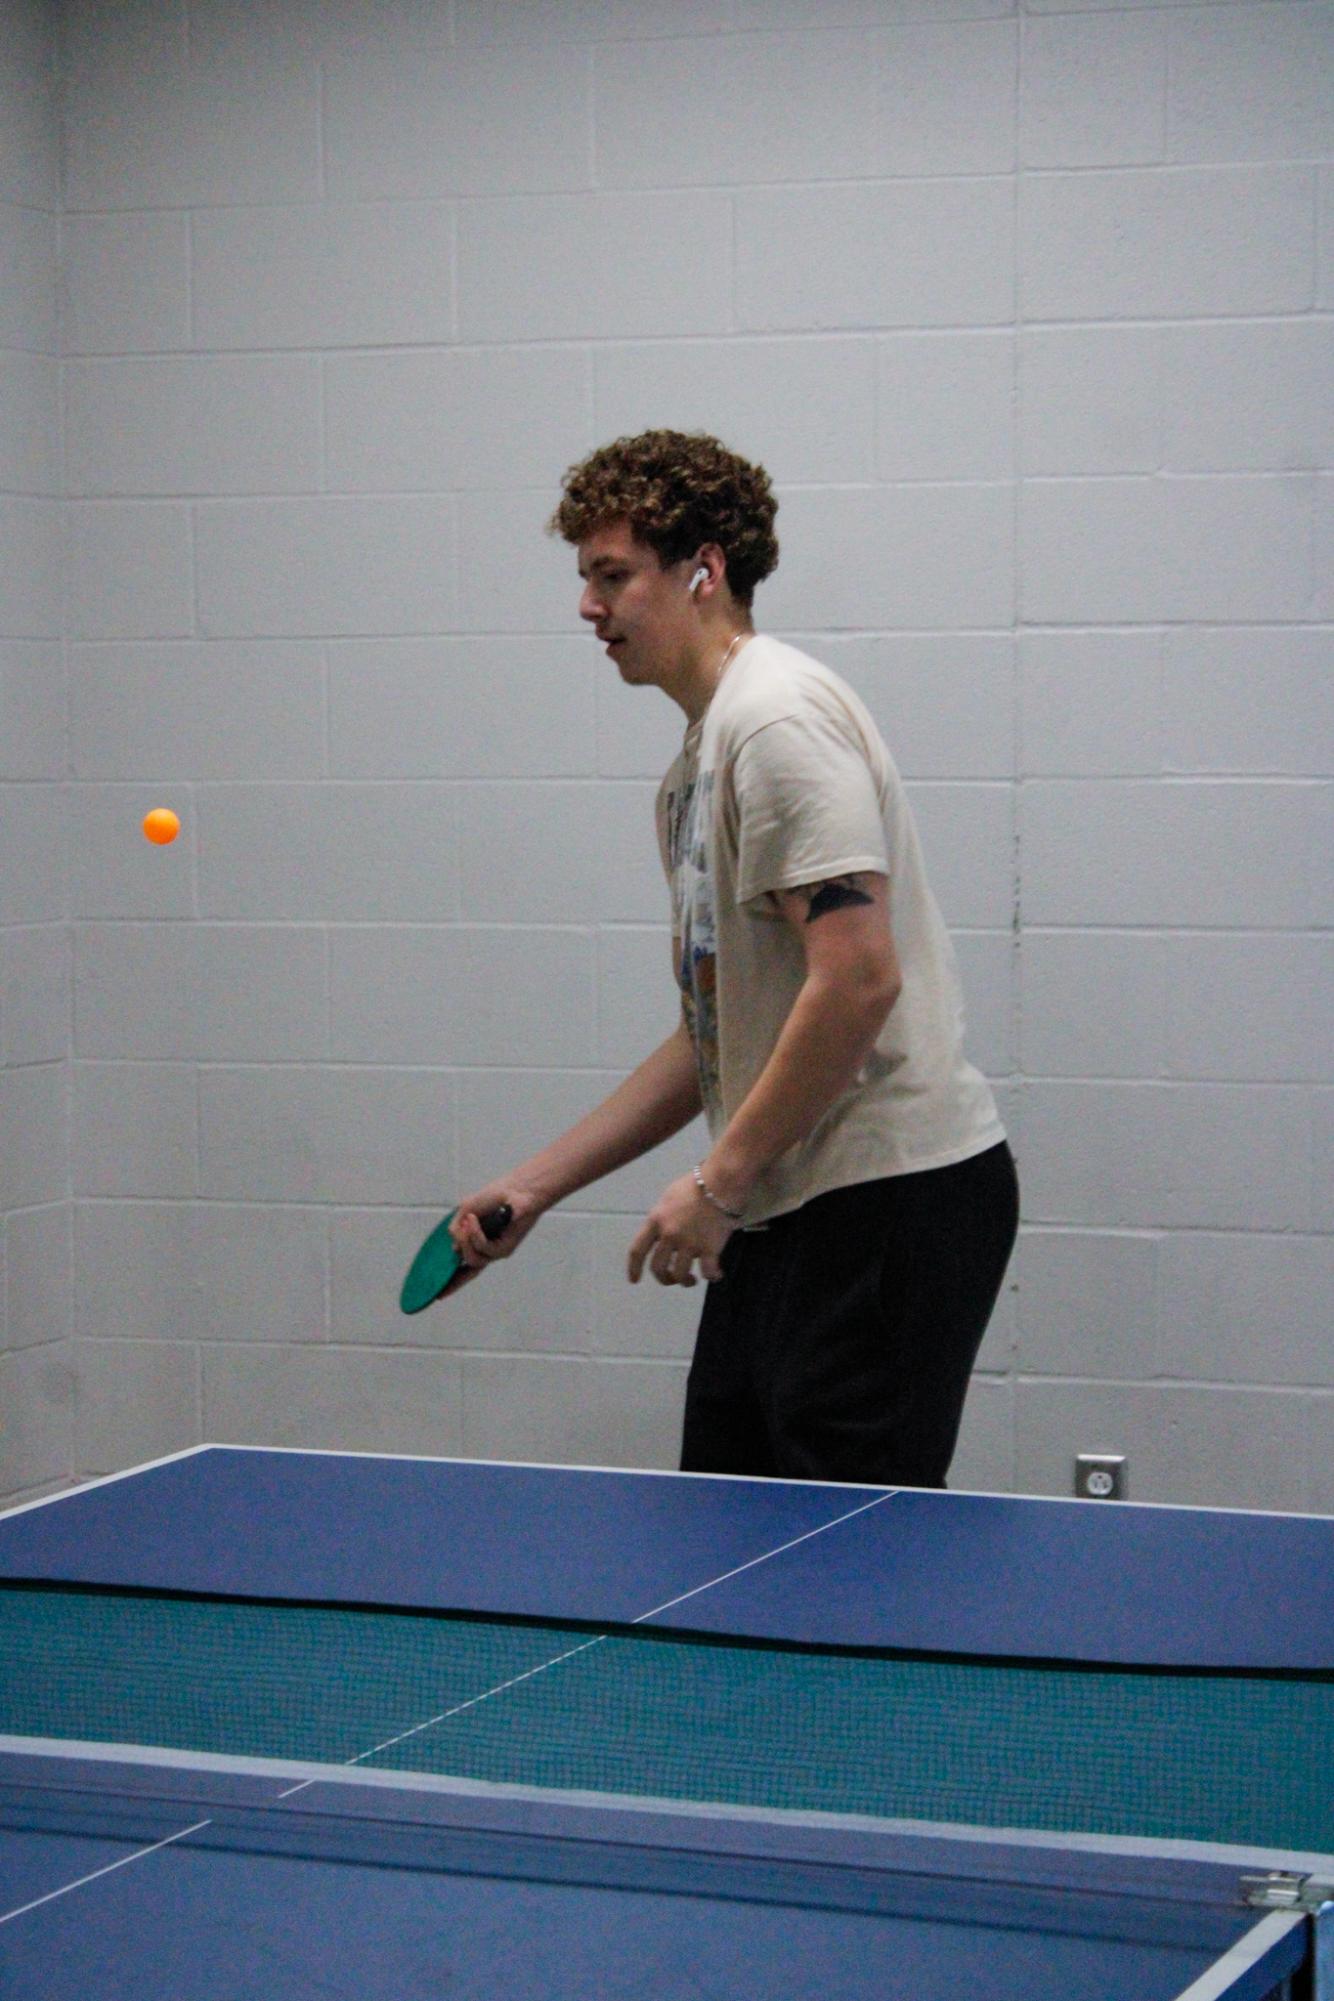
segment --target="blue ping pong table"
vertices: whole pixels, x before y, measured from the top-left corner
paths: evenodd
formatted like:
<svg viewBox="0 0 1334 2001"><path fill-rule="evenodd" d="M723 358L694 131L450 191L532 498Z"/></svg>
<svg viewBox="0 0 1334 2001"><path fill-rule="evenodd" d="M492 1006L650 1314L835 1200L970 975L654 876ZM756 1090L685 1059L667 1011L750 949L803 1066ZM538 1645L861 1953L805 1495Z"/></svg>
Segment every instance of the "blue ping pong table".
<svg viewBox="0 0 1334 2001"><path fill-rule="evenodd" d="M672 1475L207 1447L0 1516L0 1991L8 2001L284 2001L284 1997L674 1996L971 2001L1312 2001L1334 1992L1334 1520Z"/></svg>

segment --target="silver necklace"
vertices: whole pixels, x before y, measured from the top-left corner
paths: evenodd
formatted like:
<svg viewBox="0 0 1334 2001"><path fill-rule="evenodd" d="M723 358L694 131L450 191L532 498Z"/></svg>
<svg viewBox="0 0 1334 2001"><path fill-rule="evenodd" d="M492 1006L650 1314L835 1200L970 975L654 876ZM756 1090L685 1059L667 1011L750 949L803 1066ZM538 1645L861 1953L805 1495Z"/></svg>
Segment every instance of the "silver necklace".
<svg viewBox="0 0 1334 2001"><path fill-rule="evenodd" d="M714 690L716 692L732 656L744 637L748 636L740 629L734 636L723 656L718 668L715 679Z"/></svg>
<svg viewBox="0 0 1334 2001"><path fill-rule="evenodd" d="M733 654L742 640L754 635L741 630L736 633L726 650L719 664L715 678L714 686L709 698L710 704L715 694ZM703 727L704 718L708 703L703 711L687 724L685 738L686 744L697 743Z"/></svg>

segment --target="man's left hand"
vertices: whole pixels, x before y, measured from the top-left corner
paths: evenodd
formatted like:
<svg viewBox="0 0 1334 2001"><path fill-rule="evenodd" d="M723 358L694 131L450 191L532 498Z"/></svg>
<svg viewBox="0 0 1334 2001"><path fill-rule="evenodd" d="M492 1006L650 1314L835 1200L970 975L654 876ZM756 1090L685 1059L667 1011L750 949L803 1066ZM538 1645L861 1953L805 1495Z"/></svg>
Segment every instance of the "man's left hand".
<svg viewBox="0 0 1334 2001"><path fill-rule="evenodd" d="M694 1268L698 1264L699 1277L712 1282L722 1278L721 1251L737 1226L708 1202L689 1173L670 1183L644 1221L629 1249L627 1270L630 1283L638 1283L646 1263L651 1274L662 1284L690 1287L697 1283Z"/></svg>

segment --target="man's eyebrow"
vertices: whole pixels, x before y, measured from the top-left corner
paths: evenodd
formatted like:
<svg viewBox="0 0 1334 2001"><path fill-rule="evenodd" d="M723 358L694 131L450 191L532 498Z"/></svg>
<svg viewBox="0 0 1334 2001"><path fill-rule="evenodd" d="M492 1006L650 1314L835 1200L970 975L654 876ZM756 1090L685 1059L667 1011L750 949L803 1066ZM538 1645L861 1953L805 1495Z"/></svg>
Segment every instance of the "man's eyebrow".
<svg viewBox="0 0 1334 2001"><path fill-rule="evenodd" d="M620 566L623 559L610 555L603 555L593 559L586 568L582 562L578 564L578 574L584 578L593 572Z"/></svg>

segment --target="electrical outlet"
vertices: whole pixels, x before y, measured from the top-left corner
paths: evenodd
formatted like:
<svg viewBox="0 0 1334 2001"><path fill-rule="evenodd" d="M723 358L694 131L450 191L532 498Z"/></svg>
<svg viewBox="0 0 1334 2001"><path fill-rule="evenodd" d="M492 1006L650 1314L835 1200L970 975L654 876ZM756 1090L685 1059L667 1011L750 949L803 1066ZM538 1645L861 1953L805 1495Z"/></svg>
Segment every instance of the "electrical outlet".
<svg viewBox="0 0 1334 2001"><path fill-rule="evenodd" d="M1127 1498L1127 1462L1125 1454L1105 1453L1081 1453L1076 1455L1074 1467L1074 1492L1076 1497L1094 1500L1117 1500Z"/></svg>

